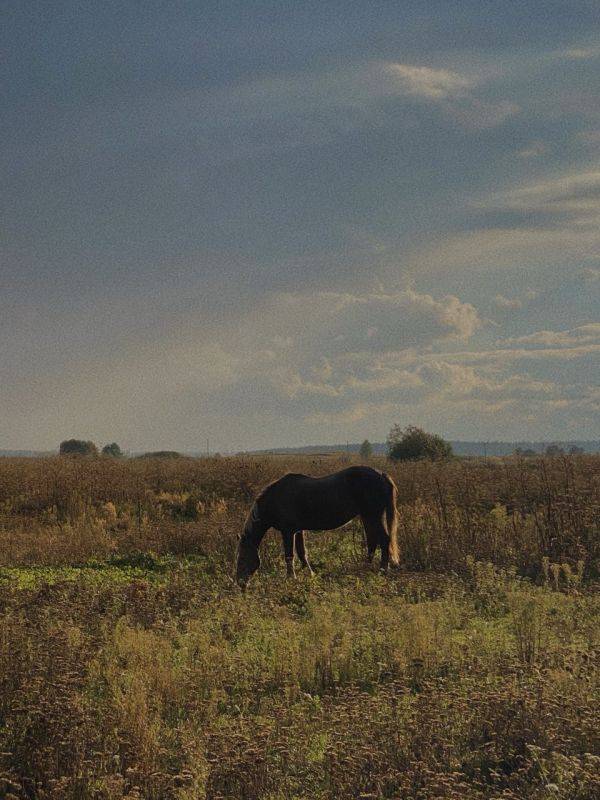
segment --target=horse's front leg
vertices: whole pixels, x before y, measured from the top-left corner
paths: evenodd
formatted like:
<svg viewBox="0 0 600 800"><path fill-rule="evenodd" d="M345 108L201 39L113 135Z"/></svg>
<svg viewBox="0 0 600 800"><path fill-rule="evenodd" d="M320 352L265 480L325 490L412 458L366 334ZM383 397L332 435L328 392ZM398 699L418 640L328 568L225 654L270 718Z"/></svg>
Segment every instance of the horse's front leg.
<svg viewBox="0 0 600 800"><path fill-rule="evenodd" d="M313 575L313 571L309 563L306 551L304 535L304 531L301 530L296 532L295 537L295 549L303 568L307 569L310 575Z"/></svg>
<svg viewBox="0 0 600 800"><path fill-rule="evenodd" d="M295 578L294 559L294 531L282 531L282 536L284 555L286 564L287 576L289 578Z"/></svg>

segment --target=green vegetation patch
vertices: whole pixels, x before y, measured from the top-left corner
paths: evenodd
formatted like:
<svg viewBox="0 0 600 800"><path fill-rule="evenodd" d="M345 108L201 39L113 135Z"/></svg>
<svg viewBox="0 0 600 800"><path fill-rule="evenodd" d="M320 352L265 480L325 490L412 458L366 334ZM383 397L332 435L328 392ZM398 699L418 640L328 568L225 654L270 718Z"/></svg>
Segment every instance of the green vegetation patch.
<svg viewBox="0 0 600 800"><path fill-rule="evenodd" d="M52 585L63 582L79 581L85 584L125 584L135 580L145 580L155 583L164 583L168 581L170 570L188 570L193 571L201 569L205 559L200 556L191 556L184 558L177 558L170 555L160 556L150 553L135 553L130 555L112 557L105 561L91 560L80 565L0 567L0 583L10 584L13 588L26 589L37 588L45 584Z"/></svg>

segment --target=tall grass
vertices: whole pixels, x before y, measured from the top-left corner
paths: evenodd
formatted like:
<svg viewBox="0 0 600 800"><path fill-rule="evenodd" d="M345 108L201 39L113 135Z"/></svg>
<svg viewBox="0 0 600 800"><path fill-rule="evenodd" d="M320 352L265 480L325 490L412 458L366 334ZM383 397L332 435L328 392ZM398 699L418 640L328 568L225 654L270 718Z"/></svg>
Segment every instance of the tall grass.
<svg viewBox="0 0 600 800"><path fill-rule="evenodd" d="M364 567L360 527L309 536L317 577L286 581L277 538L267 537L262 570L244 595L230 580L240 522L255 491L287 468L322 474L342 465L330 459L294 461L234 459L111 462L54 459L0 463L0 797L23 800L310 800L408 798L436 800L595 800L600 794L600 597L597 593L599 460L592 457L529 462L507 461L403 465L392 469L400 493L402 569L386 578Z"/></svg>
<svg viewBox="0 0 600 800"><path fill-rule="evenodd" d="M158 553L208 553L223 565L230 559L247 506L260 488L287 470L324 474L349 463L323 457L283 461L274 458L146 459L123 461L108 459L2 459L0 463L0 564L61 564L139 550L152 550ZM443 464L424 463L392 465L381 460L374 464L389 471L399 487L400 538L403 567L410 570L462 571L468 556L504 567L515 566L521 575L540 576L546 563L567 565L573 575L582 569L586 577L598 577L600 566L600 458L592 456L549 459L462 460Z"/></svg>

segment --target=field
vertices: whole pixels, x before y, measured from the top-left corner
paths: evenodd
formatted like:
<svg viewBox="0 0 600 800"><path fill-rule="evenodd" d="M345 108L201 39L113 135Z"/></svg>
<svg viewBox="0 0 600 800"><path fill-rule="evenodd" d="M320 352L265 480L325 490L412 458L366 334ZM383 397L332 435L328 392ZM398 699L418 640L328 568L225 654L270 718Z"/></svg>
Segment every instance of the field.
<svg viewBox="0 0 600 800"><path fill-rule="evenodd" d="M444 464L373 465L388 469L399 488L401 569L385 577L366 567L360 527L307 535L315 576L285 580L280 542L273 532L264 540L262 569L244 594L231 582L238 535L251 499L263 485L288 470L325 474L350 463L333 457L172 459L0 459L0 798L239 800L343 800L354 798L589 800L600 798L600 456L542 459L458 460Z"/></svg>

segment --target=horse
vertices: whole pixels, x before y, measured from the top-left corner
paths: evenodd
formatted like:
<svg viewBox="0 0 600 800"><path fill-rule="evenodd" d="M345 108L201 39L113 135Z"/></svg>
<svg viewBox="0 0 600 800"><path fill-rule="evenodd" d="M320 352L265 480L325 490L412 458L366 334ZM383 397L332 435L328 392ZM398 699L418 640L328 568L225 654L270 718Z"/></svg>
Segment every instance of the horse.
<svg viewBox="0 0 600 800"><path fill-rule="evenodd" d="M247 517L243 532L239 539L236 573L236 581L243 589L260 565L259 546L266 532L273 527L281 532L288 578L295 578L294 549L304 569L313 574L308 560L304 537L304 530L332 530L342 526L359 515L365 530L368 563L372 560L378 546L381 552L380 570L386 572L390 563L398 565L396 487L389 475L366 466L353 466L320 478L290 472L264 488L256 498Z"/></svg>

